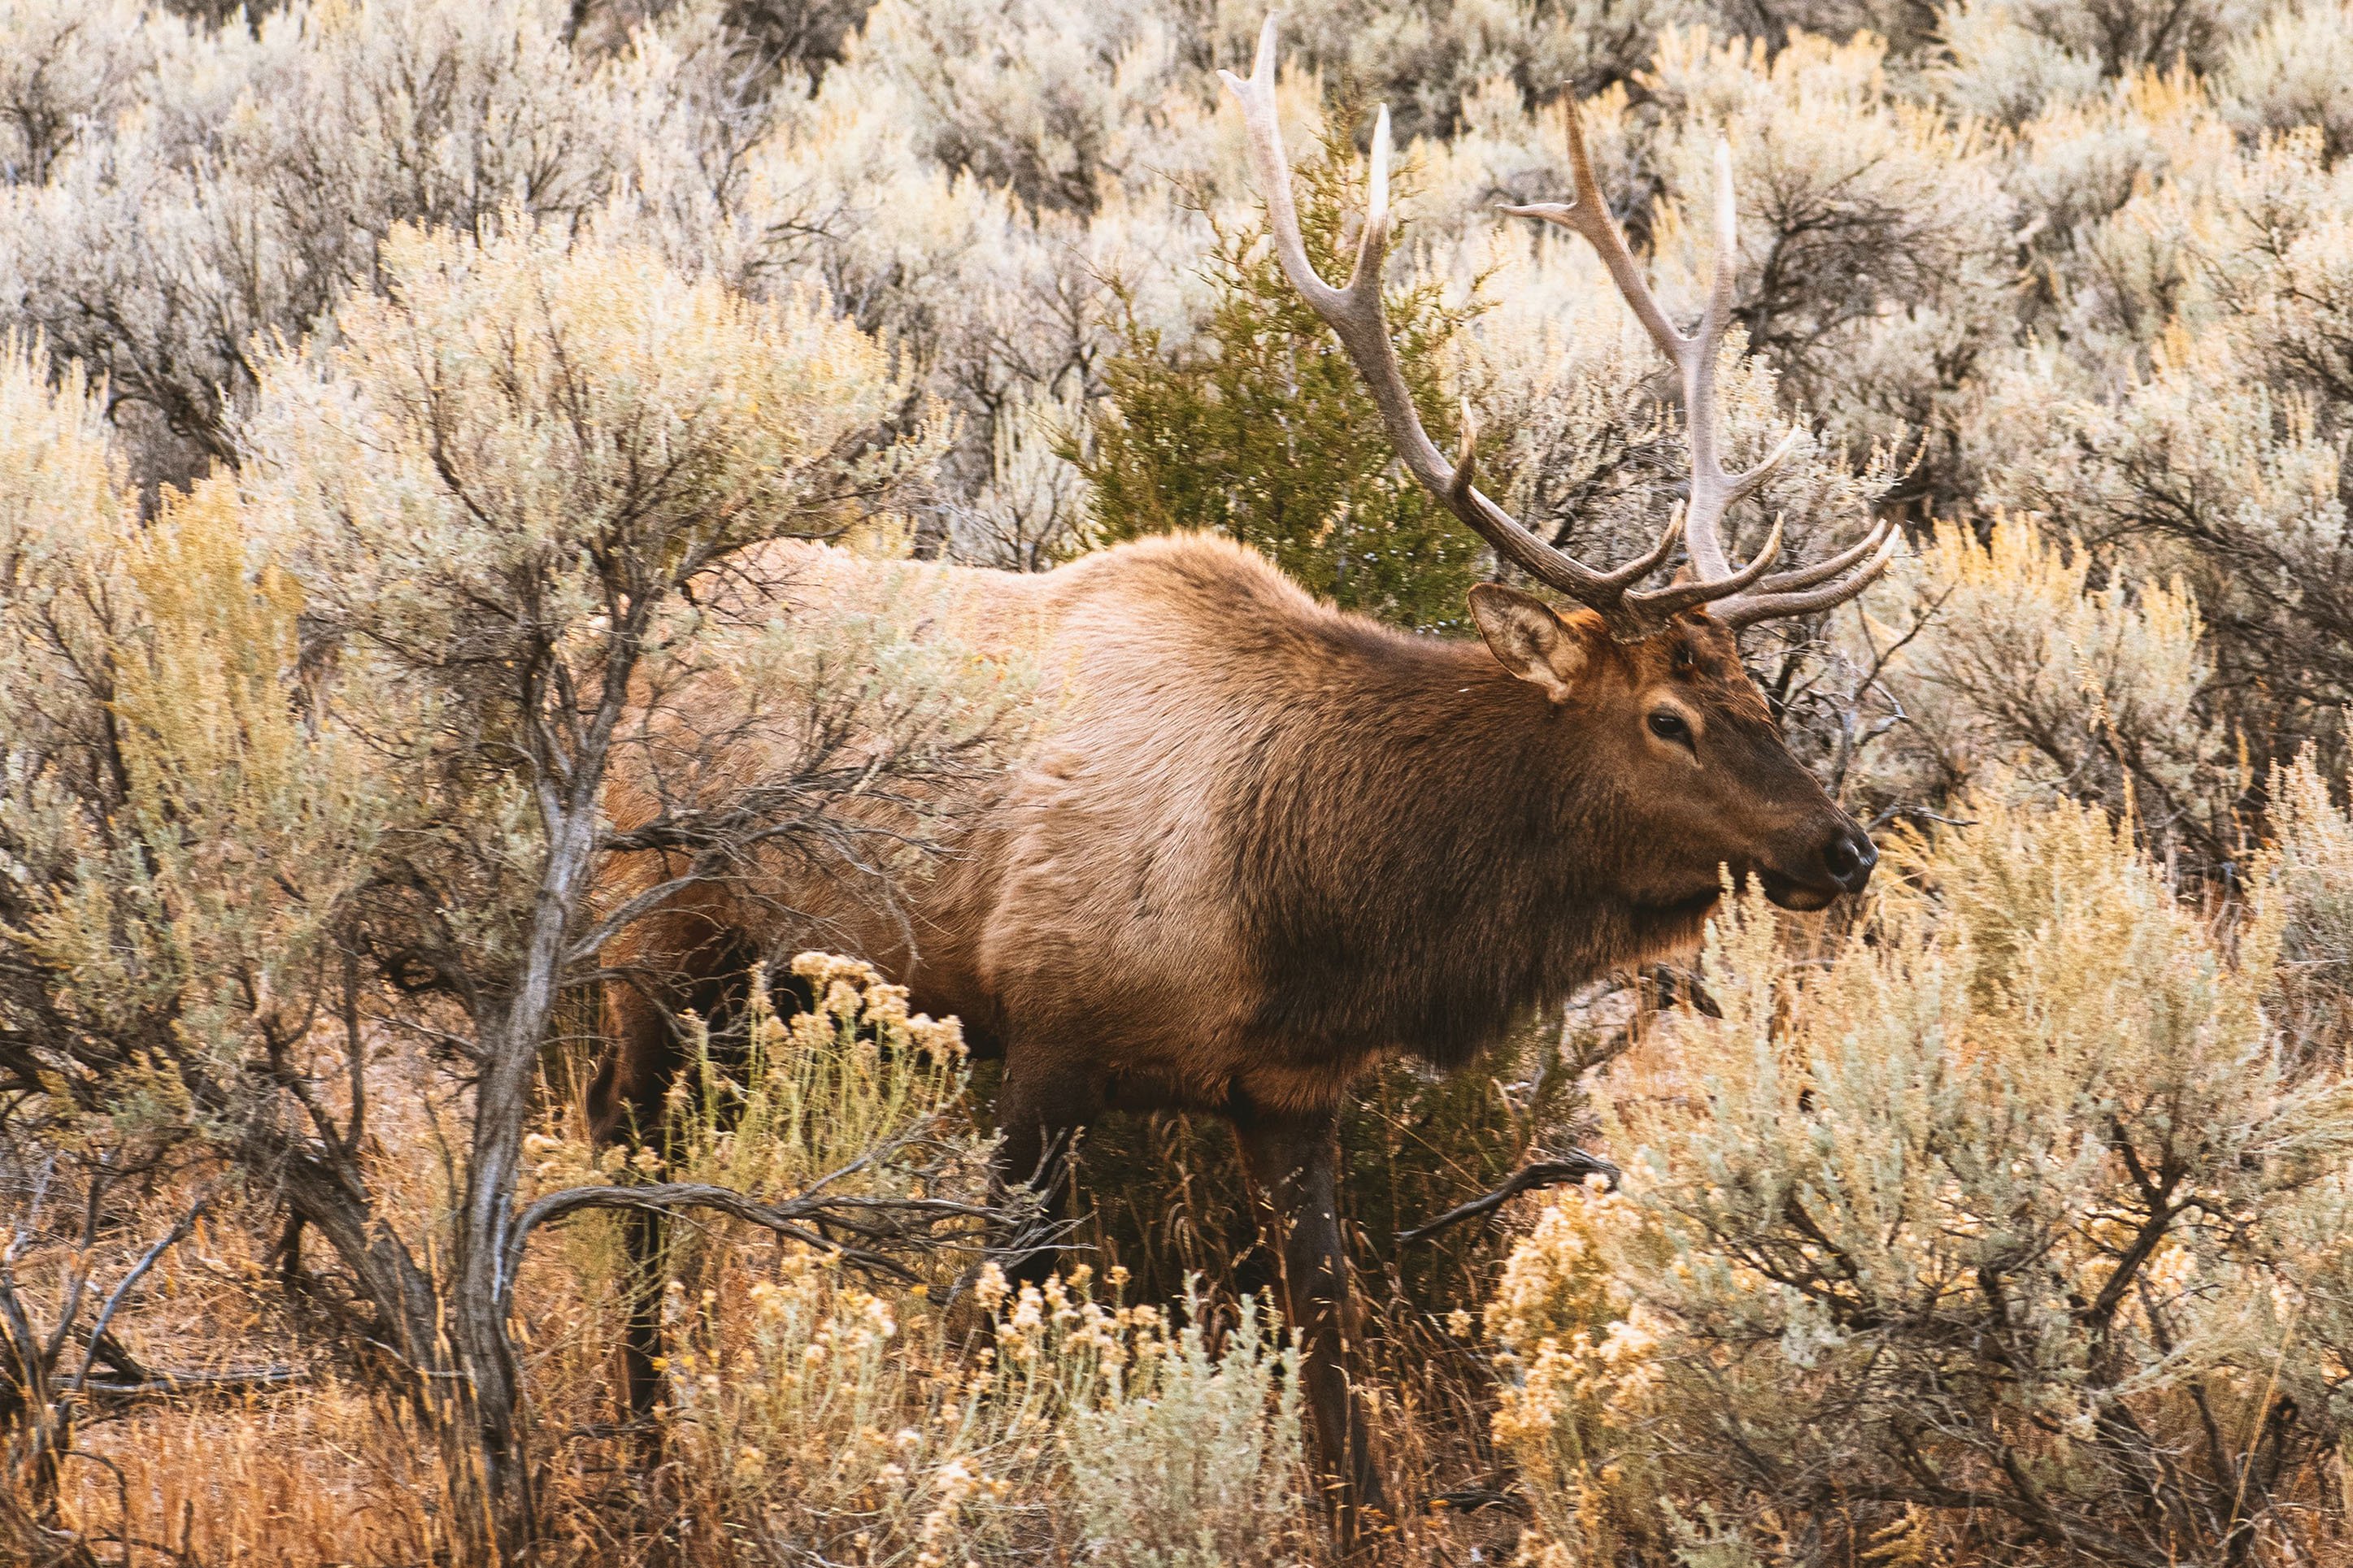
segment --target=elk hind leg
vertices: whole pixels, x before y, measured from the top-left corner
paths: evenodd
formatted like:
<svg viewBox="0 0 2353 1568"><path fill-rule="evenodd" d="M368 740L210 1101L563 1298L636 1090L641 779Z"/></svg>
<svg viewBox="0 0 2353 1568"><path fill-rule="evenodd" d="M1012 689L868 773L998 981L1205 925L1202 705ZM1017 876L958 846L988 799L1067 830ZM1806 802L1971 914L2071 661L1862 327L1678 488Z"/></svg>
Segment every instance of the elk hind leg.
<svg viewBox="0 0 2353 1568"><path fill-rule="evenodd" d="M1387 1516L1386 1495L1363 1398L1352 1385L1349 1371L1356 1338L1348 1266L1337 1215L1336 1113L1299 1117L1250 1115L1237 1120L1238 1141L1256 1202L1279 1261L1287 1317L1303 1342L1303 1369L1324 1484L1343 1550L1366 1545Z"/></svg>

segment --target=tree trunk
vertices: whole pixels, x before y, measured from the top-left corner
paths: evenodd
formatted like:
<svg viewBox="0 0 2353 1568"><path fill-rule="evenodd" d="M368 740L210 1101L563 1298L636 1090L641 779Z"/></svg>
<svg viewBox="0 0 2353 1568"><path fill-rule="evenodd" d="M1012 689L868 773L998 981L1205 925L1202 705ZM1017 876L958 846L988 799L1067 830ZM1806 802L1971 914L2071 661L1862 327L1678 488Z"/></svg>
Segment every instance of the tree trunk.
<svg viewBox="0 0 2353 1568"><path fill-rule="evenodd" d="M495 1557L512 1557L531 1540L534 1520L525 1436L524 1396L508 1330L513 1283L505 1274L522 1137L539 1053L556 1001L568 931L592 863L597 822L594 794L576 785L563 806L551 810L549 855L536 900L525 957L512 994L480 1039L484 1059L476 1089L473 1138L448 1298L449 1331L465 1379L486 1515L479 1523Z"/></svg>

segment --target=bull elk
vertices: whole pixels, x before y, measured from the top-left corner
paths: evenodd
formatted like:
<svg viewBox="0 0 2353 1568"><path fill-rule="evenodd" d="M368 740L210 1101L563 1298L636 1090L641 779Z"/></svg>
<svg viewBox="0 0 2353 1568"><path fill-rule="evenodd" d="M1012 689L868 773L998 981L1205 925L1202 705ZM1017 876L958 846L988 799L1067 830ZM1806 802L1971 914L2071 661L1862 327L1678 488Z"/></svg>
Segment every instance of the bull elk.
<svg viewBox="0 0 2353 1568"><path fill-rule="evenodd" d="M1720 533L1726 510L1759 489L1790 446L1738 475L1720 466L1714 377L1732 296L1734 211L1727 149L1717 153L1713 286L1695 331L1678 332L1652 297L1597 186L1574 113L1568 121L1572 201L1505 209L1582 234L1681 379L1692 462L1688 498L1646 552L1611 570L1596 569L1542 542L1475 486L1472 430L1450 463L1423 429L1388 336L1378 300L1388 228L1387 110L1373 137L1369 207L1345 287L1318 278L1303 249L1274 108L1275 31L1270 20L1247 81L1231 75L1280 263L1366 380L1404 466L1513 567L1577 605L1568 614L1518 588L1482 584L1469 597L1481 642L1406 635L1314 601L1254 552L1209 536L1174 536L1110 549L1039 576L869 561L803 546L786 592L812 604L871 593L884 571L948 584L996 636L1034 638L1060 685L1050 716L1009 775L967 805L954 852L889 911L809 882L684 894L621 940L607 968L679 976L667 997L617 984L607 991L611 1051L590 1092L600 1135L656 1116L680 1057L664 1004L695 1004L744 959L804 938L776 910L823 911L831 940L862 951L932 1013L960 1016L976 1050L1003 1054L1001 1173L1016 1182L1041 1173L1074 1129L1108 1108L1218 1113L1234 1123L1252 1185L1273 1223L1292 1321L1306 1335L1309 1405L1345 1525L1383 1499L1362 1410L1346 1384L1349 1294L1335 1194L1335 1115L1354 1077L1388 1052L1455 1066L1527 1008L1695 940L1730 870L1786 908L1817 909L1868 882L1876 851L1787 749L1734 647L1738 627L1837 605L1882 572L1900 541L1889 521L1831 560L1772 573L1780 528L1736 571ZM1647 587L1682 540L1689 572ZM650 808L622 791L613 805L619 826Z"/></svg>

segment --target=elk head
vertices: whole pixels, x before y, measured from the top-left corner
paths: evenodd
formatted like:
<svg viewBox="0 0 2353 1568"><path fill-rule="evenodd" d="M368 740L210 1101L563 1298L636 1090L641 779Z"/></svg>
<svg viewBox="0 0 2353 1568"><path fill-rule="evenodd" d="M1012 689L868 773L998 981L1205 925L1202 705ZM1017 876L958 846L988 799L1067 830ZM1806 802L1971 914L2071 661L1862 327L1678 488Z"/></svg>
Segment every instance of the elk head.
<svg viewBox="0 0 2353 1568"><path fill-rule="evenodd" d="M1776 903L1812 910L1866 885L1877 856L1869 840L1787 750L1733 643L1737 629L1768 619L1815 613L1855 596L1884 570L1902 541L1892 518L1879 521L1852 547L1813 564L1773 572L1782 536L1778 519L1752 559L1736 570L1727 561L1720 530L1727 510L1765 484L1796 443L1794 431L1753 468L1727 474L1719 458L1715 384L1719 344L1731 315L1736 253L1729 145L1716 148L1713 283L1700 322L1688 335L1674 328L1656 300L1597 185L1574 106L1567 119L1573 200L1503 209L1570 228L1591 243L1650 338L1679 373L1691 460L1688 495L1648 549L1617 567L1601 571L1540 540L1473 483L1477 427L1466 405L1460 448L1451 462L1424 430L1393 350L1378 298L1391 220L1388 198L1389 118L1381 109L1373 138L1369 200L1350 281L1335 289L1314 272L1301 237L1274 103L1276 29L1268 18L1250 79L1219 73L1240 101L1278 258L1291 283L1334 331L1368 387L1406 468L1510 564L1582 607L1565 616L1534 595L1492 584L1472 590L1472 611L1491 651L1508 672L1541 690L1555 709L1578 713L1573 742L1588 772L1610 778L1620 815L1643 854L1625 867L1631 894L1663 906L1712 900L1722 868L1757 878ZM1668 582L1646 587L1682 541L1689 565Z"/></svg>

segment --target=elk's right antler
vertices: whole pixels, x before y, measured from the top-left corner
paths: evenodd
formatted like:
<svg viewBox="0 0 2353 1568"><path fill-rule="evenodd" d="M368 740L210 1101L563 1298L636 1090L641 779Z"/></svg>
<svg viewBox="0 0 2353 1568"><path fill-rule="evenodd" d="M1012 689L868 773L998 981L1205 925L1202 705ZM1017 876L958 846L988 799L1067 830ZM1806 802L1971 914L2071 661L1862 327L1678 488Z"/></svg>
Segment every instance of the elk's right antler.
<svg viewBox="0 0 2353 1568"><path fill-rule="evenodd" d="M1387 107L1379 110L1373 141L1369 200L1353 273L1345 288L1334 289L1318 276L1303 244L1274 105L1276 26L1271 16L1262 30L1250 78L1219 73L1240 102L1279 261L1293 286L1338 337L1376 401L1400 458L1418 479L1511 563L1596 611L1621 640L1654 635L1677 614L1703 606L1733 626L1825 609L1853 596L1884 570L1901 541L1892 519L1881 521L1853 547L1815 565L1767 574L1782 538L1778 519L1752 561L1735 572L1726 562L1719 527L1727 510L1762 486L1793 447L1795 431L1758 465L1735 476L1724 471L1718 457L1715 392L1717 348L1731 314L1735 258L1735 210L1728 145L1718 142L1715 209L1715 251L1711 291L1698 328L1688 336L1673 328L1651 294L1596 184L1573 104L1567 119L1574 200L1503 209L1570 227L1591 243L1654 343L1680 371L1692 464L1689 495L1648 551L1613 570L1599 572L1539 539L1472 483L1477 432L1466 405L1459 455L1451 464L1422 426L1390 342L1379 299L1391 220L1387 193L1390 142ZM1667 561L1680 533L1688 547L1692 579L1645 590L1634 586Z"/></svg>

